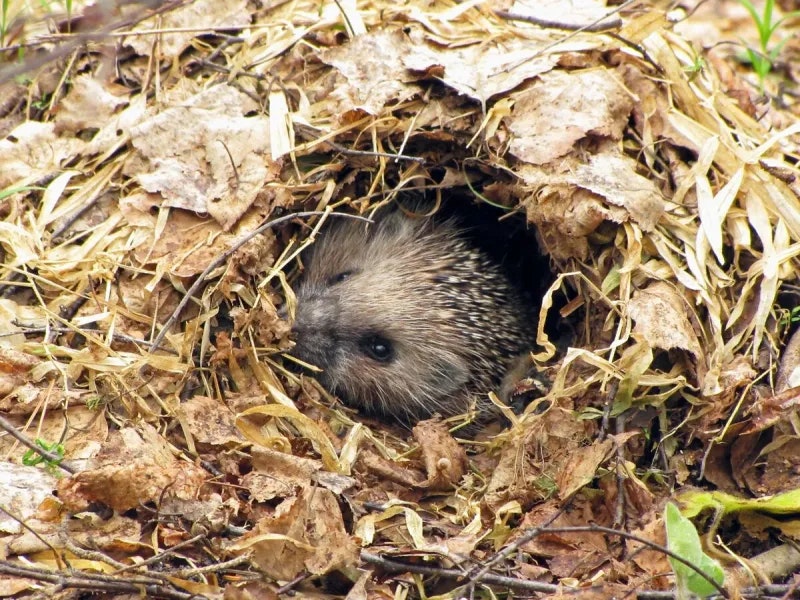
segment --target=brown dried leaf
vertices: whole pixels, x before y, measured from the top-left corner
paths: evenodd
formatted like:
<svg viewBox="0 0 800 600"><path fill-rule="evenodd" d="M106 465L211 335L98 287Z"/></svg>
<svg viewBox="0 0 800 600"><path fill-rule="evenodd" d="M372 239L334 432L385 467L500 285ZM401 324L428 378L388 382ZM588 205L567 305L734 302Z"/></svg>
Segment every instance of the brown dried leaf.
<svg viewBox="0 0 800 600"><path fill-rule="evenodd" d="M59 104L55 119L59 131L77 132L90 128L101 128L107 124L119 107L128 103L130 91L126 87L105 85L96 77L91 75L80 75L73 79L69 93ZM109 88L114 89L115 94Z"/></svg>
<svg viewBox="0 0 800 600"><path fill-rule="evenodd" d="M126 428L113 432L93 460L91 468L59 481L59 497L70 510L80 512L93 502L100 502L118 511L125 511L144 503L157 501L163 497L194 498L207 478L206 472L193 464L175 458L168 444L151 425L143 424L140 430Z"/></svg>
<svg viewBox="0 0 800 600"><path fill-rule="evenodd" d="M35 588L40 583L32 579L19 576L3 575L0 578L0 597L14 597L21 593Z"/></svg>
<svg viewBox="0 0 800 600"><path fill-rule="evenodd" d="M636 565L649 575L654 576L671 571L667 557L663 552L635 541L629 541L629 553ZM650 541L662 547L667 547L666 530L663 519L659 516L646 523L641 529L632 531L634 535Z"/></svg>
<svg viewBox="0 0 800 600"><path fill-rule="evenodd" d="M424 74L425 78L439 79L460 93L484 102L496 95L513 89L523 82L552 69L558 61L558 55L554 53L541 53L542 48L551 43L550 39L535 40L516 38L510 38L503 40L495 40L493 44L478 43L464 47L451 47L435 45L424 39L417 40L402 58L402 63L407 69ZM441 73L433 72L438 67Z"/></svg>
<svg viewBox="0 0 800 600"><path fill-rule="evenodd" d="M258 502L264 502L277 498L286 498L294 496L301 490L312 486L313 477L322 471L323 467L321 462L254 445L251 451L253 470L242 478L240 484L249 491L251 497Z"/></svg>
<svg viewBox="0 0 800 600"><path fill-rule="evenodd" d="M549 194L537 199L532 196L525 205L529 220L535 225L542 241L543 250L556 259L567 259L572 258L585 259L589 250L588 236L593 232L606 220L618 221L623 219L622 211L617 210L619 216L614 216L614 210L609 210L598 197L583 190L575 190L569 185L554 185L545 178L533 174L535 169L528 165L524 165L519 172L520 176L535 188L542 184Z"/></svg>
<svg viewBox="0 0 800 600"><path fill-rule="evenodd" d="M6 462L0 462L0 504L4 509L0 514L0 533L19 533L23 531L22 523L26 522L31 517L37 514L40 505L46 498L51 497L57 481L54 476L46 473L43 469Z"/></svg>
<svg viewBox="0 0 800 600"><path fill-rule="evenodd" d="M131 140L138 154L126 164L126 171L135 177L146 191L164 196L163 205L198 213L208 213L226 230L230 229L252 204L265 184L275 179L281 166L271 160L269 120L261 116L245 117L244 113L256 108L251 99L231 86L219 85L196 95L181 105L167 109L131 128ZM192 127L184 126L191 121Z"/></svg>
<svg viewBox="0 0 800 600"><path fill-rule="evenodd" d="M342 77L326 100L332 104L329 108L333 114L339 113L340 120L347 121L354 117L352 113L363 112L374 115L379 114L387 103L401 102L420 92L420 87L415 84L405 83L403 60L403 56L411 51L410 41L402 31L395 29L382 29L355 37L351 42L343 46L324 51L319 56L320 60L336 68Z"/></svg>
<svg viewBox="0 0 800 600"><path fill-rule="evenodd" d="M784 414L782 420L776 424L769 436L754 434L737 436L732 444L729 460L733 478L739 487L746 489L755 496L760 496L780 493L800 487L800 441L796 436L793 420L790 414Z"/></svg>
<svg viewBox="0 0 800 600"><path fill-rule="evenodd" d="M449 490L456 486L468 468L468 460L464 448L457 443L450 434L446 424L437 419L433 419L419 422L412 430L413 436L419 444L423 455L428 480L418 485L422 488L427 488L433 491L442 491Z"/></svg>
<svg viewBox="0 0 800 600"><path fill-rule="evenodd" d="M160 263L167 272L179 277L189 277L201 273L222 252L228 250L235 239L235 236L221 232L221 226L217 223L186 212L174 211L164 225L163 229L158 236L156 230L147 231L148 243L142 243L134 252L136 258L144 264ZM137 278L130 287L131 296L126 301L130 300L135 307L152 300L150 291L141 287L145 284ZM163 298L158 299L163 302Z"/></svg>
<svg viewBox="0 0 800 600"><path fill-rule="evenodd" d="M336 569L354 565L358 557L358 549L354 541L346 532L336 496L324 488L306 487L295 497L285 500L276 508L273 516L264 518L257 522L251 531L229 547L229 551L237 555L250 552L252 562L270 578L289 581L304 572L314 575L321 575Z"/></svg>
<svg viewBox="0 0 800 600"><path fill-rule="evenodd" d="M384 458L372 450L364 449L359 453L358 460L370 473L379 478L398 483L411 488L419 488L423 486L425 482L422 475L419 471L408 466Z"/></svg>
<svg viewBox="0 0 800 600"><path fill-rule="evenodd" d="M607 438L601 442L597 441L588 446L576 448L572 452L570 461L562 465L556 476L556 481L559 491L559 496L565 499L569 497L581 488L590 483L595 476L598 469L608 458L616 446L616 441L611 438Z"/></svg>
<svg viewBox="0 0 800 600"><path fill-rule="evenodd" d="M165 514L176 514L194 525L202 527L208 531L218 533L223 531L230 523L232 515L239 514L241 507L241 503L235 495L224 500L219 494L211 494L207 497L202 499L184 499L172 497L165 500L159 508ZM176 531L175 536L160 534L166 545L172 545L186 539L186 530L181 528ZM175 537L174 541L165 539L168 537Z"/></svg>
<svg viewBox="0 0 800 600"><path fill-rule="evenodd" d="M796 541L800 541L800 520L796 519L779 519L764 513L753 511L742 511L736 514L736 518L748 535L756 536L763 541L768 540L775 532L779 531L784 535L789 537Z"/></svg>
<svg viewBox="0 0 800 600"><path fill-rule="evenodd" d="M193 440L194 443L209 446L241 446L247 442L235 426L235 415L230 408L218 399L201 396L196 396L182 403L175 412L188 440Z"/></svg>
<svg viewBox="0 0 800 600"><path fill-rule="evenodd" d="M64 164L82 151L85 146L84 142L76 138L56 135L56 124L33 121L26 121L17 127L6 137L0 140L0 164L4 165L0 173L0 189L15 186L23 186L52 176L59 172ZM5 238L5 232L0 229L0 242Z"/></svg>
<svg viewBox="0 0 800 600"><path fill-rule="evenodd" d="M63 506L58 518L45 521L34 518L30 518L25 521L26 528L19 535L9 536L0 540L0 555L30 555L37 552L49 552L54 548L64 548L67 540L80 546L109 551L122 552L129 552L134 548L140 547L141 526L136 520L118 515L114 515L106 519L93 518L85 516L63 520Z"/></svg>
<svg viewBox="0 0 800 600"><path fill-rule="evenodd" d="M800 328L793 333L788 342L782 350L775 385L775 392L781 392L789 388L800 386Z"/></svg>
<svg viewBox="0 0 800 600"><path fill-rule="evenodd" d="M800 409L800 387L789 388L775 395L757 399L750 412L754 415L748 428L745 433L752 433L762 431L774 425L793 412Z"/></svg>
<svg viewBox="0 0 800 600"><path fill-rule="evenodd" d="M628 304L628 310L635 323L634 331L642 336L652 348L660 348L666 350L677 348L690 352L694 357L698 366L705 364L705 355L689 318L686 299L678 293L673 285L663 282L655 282L643 290L636 292Z"/></svg>
<svg viewBox="0 0 800 600"><path fill-rule="evenodd" d="M544 527L542 533L521 546L523 550L536 556L545 557L553 575L557 577L569 577L580 578L607 561L609 549L604 534L597 532L548 532L546 525L554 527L568 527L581 524L586 520L604 522L604 515L592 513L590 505L585 506L580 510L574 506L574 511L562 513L554 500L536 507L525 515L519 527L510 537L509 542L522 535L531 528Z"/></svg>
<svg viewBox="0 0 800 600"><path fill-rule="evenodd" d="M606 146L606 150L590 156L588 163L579 164L576 169L566 175L565 181L603 197L607 203L624 208L631 218L644 231L652 231L664 211L664 206L658 190L653 182L637 173L637 163L624 155L619 154L617 150Z"/></svg>
<svg viewBox="0 0 800 600"><path fill-rule="evenodd" d="M130 46L141 56L150 56L156 47L161 60L172 61L188 48L197 34L196 28L200 22L205 30L236 29L251 24L246 0L218 2L214 0L197 0L165 13L157 20L146 20L133 29L137 32L143 32L142 35L130 34L125 36L125 45ZM152 33L155 29L162 30L158 34L158 45L154 46L154 37ZM182 29L186 31L173 31Z"/></svg>
<svg viewBox="0 0 800 600"><path fill-rule="evenodd" d="M33 368L40 363L40 359L29 354L15 350L6 346L0 346L0 395L5 396L10 394L29 379L30 373Z"/></svg>
<svg viewBox="0 0 800 600"><path fill-rule="evenodd" d="M543 250L557 258L585 258L589 247L588 237L605 221L619 223L632 220L644 231L652 230L661 217L664 207L658 191L652 182L637 173L637 163L621 154L610 142L586 160L574 155L567 156L555 164L544 167L527 164L518 166L516 171L528 188L538 191L525 202L528 218L535 224L543 242Z"/></svg>
<svg viewBox="0 0 800 600"><path fill-rule="evenodd" d="M557 474L573 463L574 453L586 443L586 424L575 418L566 401L562 401L562 406L553 406L541 415L528 415L529 422L525 423L525 435L509 438L500 449L501 454L497 466L488 474L489 482L484 501L494 509L514 499L524 507L548 497L553 493Z"/></svg>
<svg viewBox="0 0 800 600"><path fill-rule="evenodd" d="M509 151L520 159L535 165L543 165L571 152L578 141L588 136L605 137L615 140L619 139L631 113L633 102L630 94L609 70L588 70L575 73L555 71L543 75L516 99L512 115L504 119L513 135Z"/></svg>

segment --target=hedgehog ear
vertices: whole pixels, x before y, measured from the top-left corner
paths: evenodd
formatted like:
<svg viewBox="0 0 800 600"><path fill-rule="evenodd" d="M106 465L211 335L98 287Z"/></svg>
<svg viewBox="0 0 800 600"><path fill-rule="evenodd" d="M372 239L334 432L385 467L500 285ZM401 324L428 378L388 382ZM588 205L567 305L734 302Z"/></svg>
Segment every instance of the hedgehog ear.
<svg viewBox="0 0 800 600"><path fill-rule="evenodd" d="M431 364L433 374L431 384L443 395L453 393L466 386L469 380L469 367L465 359L455 355L448 354L446 355L439 355L434 358Z"/></svg>

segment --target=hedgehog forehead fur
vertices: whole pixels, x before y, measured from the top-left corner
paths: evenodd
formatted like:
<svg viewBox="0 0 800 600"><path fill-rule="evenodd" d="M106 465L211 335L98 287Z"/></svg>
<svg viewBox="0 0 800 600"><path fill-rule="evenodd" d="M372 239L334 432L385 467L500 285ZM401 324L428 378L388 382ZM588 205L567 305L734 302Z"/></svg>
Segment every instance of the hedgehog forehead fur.
<svg viewBox="0 0 800 600"><path fill-rule="evenodd" d="M297 343L294 354L324 370L319 380L351 405L409 423L437 412L448 416L466 411L472 400L492 389L504 375L508 360L527 350L531 323L519 295L496 264L466 239L455 220L437 222L429 218L413 218L393 210L370 225L352 221L338 221L322 231L306 262L306 271L297 289L298 306L294 328Z"/></svg>

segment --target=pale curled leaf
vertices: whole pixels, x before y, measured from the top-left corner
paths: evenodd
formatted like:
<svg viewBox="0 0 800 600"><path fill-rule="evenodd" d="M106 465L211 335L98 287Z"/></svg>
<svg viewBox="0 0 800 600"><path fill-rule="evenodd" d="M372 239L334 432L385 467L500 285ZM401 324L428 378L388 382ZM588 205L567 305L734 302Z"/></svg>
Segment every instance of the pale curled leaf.
<svg viewBox="0 0 800 600"><path fill-rule="evenodd" d="M337 472L344 472L339 462L335 449L328 438L315 422L295 408L276 404L271 404L251 408L244 411L237 416L236 423L240 431L251 441L267 447L271 447L270 442L261 435L261 428L245 417L256 415L289 420L302 436L310 440L319 453L326 469Z"/></svg>
<svg viewBox="0 0 800 600"><path fill-rule="evenodd" d="M378 513L368 514L360 518L355 528L355 535L361 539L366 546L374 541L376 530L376 526L380 523L391 520L398 516L402 516L406 525L406 529L416 549L423 549L426 544L423 529L423 520L416 511L399 501L391 502L385 509Z"/></svg>
<svg viewBox="0 0 800 600"><path fill-rule="evenodd" d="M577 141L590 134L619 140L633 105L630 97L611 73L596 70L573 73L555 71L545 74L517 98L513 114L506 119L509 129L514 135L509 151L520 159L535 165L543 165L569 153Z"/></svg>
<svg viewBox="0 0 800 600"><path fill-rule="evenodd" d="M688 307L685 299L674 287L664 282L657 282L636 293L628 305L628 310L635 323L634 331L641 335L652 347L667 350L678 348L688 351L699 361L703 361L704 355L696 333L687 314Z"/></svg>

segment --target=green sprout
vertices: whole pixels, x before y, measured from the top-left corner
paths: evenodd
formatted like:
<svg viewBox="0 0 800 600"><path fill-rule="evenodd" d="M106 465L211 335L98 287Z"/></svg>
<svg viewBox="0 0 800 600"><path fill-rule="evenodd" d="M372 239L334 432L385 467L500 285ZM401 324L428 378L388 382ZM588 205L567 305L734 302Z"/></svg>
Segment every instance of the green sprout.
<svg viewBox="0 0 800 600"><path fill-rule="evenodd" d="M22 463L27 466L36 466L42 463L46 471L51 474L57 474L58 468L64 457L65 451L63 444L58 442L50 443L38 438L34 442L35 445L51 455L55 455L55 460L44 456L40 453L33 449L26 451L22 458Z"/></svg>
<svg viewBox="0 0 800 600"><path fill-rule="evenodd" d="M0 0L0 47L4 47L6 44L6 38L9 26L9 16L10 0Z"/></svg>
<svg viewBox="0 0 800 600"><path fill-rule="evenodd" d="M787 327L791 325L800 321L800 306L796 306L787 311L783 311L783 313L779 319L779 325L783 327Z"/></svg>
<svg viewBox="0 0 800 600"><path fill-rule="evenodd" d="M759 80L761 90L763 93L766 76L771 71L779 53L789 38L775 44L770 43L777 30L787 19L800 16L800 11L794 11L786 14L778 20L774 21L775 16L774 12L775 0L766 0L761 15L750 0L738 0L750 14L757 27L759 38L759 50L745 46L745 50L749 61Z"/></svg>

